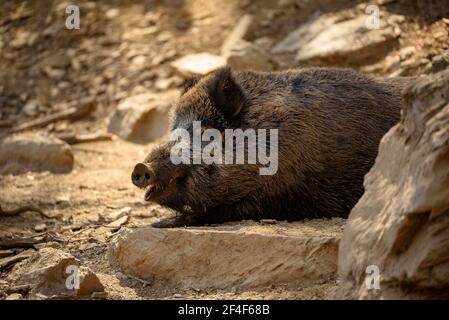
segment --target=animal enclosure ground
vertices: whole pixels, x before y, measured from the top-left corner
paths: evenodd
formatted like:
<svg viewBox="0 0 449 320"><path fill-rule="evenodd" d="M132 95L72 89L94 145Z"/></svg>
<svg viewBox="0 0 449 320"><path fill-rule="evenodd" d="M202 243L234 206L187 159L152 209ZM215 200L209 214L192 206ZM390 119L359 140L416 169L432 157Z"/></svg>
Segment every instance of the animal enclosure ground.
<svg viewBox="0 0 449 320"><path fill-rule="evenodd" d="M57 121L31 131L61 136L107 132L108 123L119 105L128 98L148 93L165 95L180 90L185 79L173 69L170 63L188 54L204 52L218 55L224 41L243 14L252 14L254 22L244 39L269 52L292 32L312 20L317 26L331 19L336 32L343 32L337 22L355 19L365 14L366 4L376 2L385 16L400 15L400 22L390 30L388 52L383 45L370 47L374 53L367 58L358 57L357 64L350 66L361 72L383 76L417 76L432 70L435 57L449 48L449 8L446 0L423 0L433 4L418 8L408 0L383 1L321 0L317 1L271 0L249 1L169 0L165 1L147 0L76 1L81 9L81 27L79 31L64 29L66 1L58 0L0 1L0 143L3 135L21 124L91 103L96 109L81 119ZM38 206L45 214L29 211L0 218L0 300L17 291L26 299L29 288L17 288L12 275L30 271L25 263L28 256L27 249L56 248L68 252L93 271L104 285L110 299L323 299L332 296L337 284L335 277L302 286L275 285L251 290L185 287L165 287L127 275L111 267L108 258L108 247L113 236L123 228L145 226L174 214L157 206L151 206L143 201L143 192L131 184L131 173L134 165L142 160L158 141L147 144L131 143L118 138L109 141L73 144L74 166L70 173L31 172L17 175L0 175L0 200L1 210L10 212L24 206ZM273 224L246 221L210 228L215 229L297 237L339 236L343 230L345 221L341 219L302 221L289 226L285 221ZM324 60L308 60L303 63L296 62L297 49L275 56L283 69L319 65L342 67L348 65L340 51ZM344 36L357 34L357 29ZM313 20L319 16L325 20Z"/></svg>
<svg viewBox="0 0 449 320"><path fill-rule="evenodd" d="M98 142L90 144L81 144L73 147L76 159L76 165L71 173L62 175L43 173L31 173L18 176L3 176L0 182L1 189L0 202L8 208L13 208L26 202L31 202L40 207L51 219L44 219L37 213L27 212L17 216L3 217L0 239L13 238L33 238L38 240L37 247L49 247L60 248L72 254L85 265L91 268L105 285L111 299L181 298L206 299L323 299L335 288L335 279L327 280L304 288L286 289L281 286L254 291L204 290L171 288L165 289L149 285L116 272L110 267L107 256L107 249L110 239L119 227L107 227L110 223L116 219L115 214L124 208L128 219L125 226L130 228L147 225L174 214L157 206L149 206L143 200L142 192L130 184L130 173L134 165L151 146L141 146L117 140L112 142ZM232 223L215 228L222 230L244 229L244 232L265 233L295 236L320 236L320 228L324 234L337 236L342 232L344 219L333 220L313 220L303 223L304 227L296 229L283 227L281 223L274 225L265 225L253 222ZM9 269L4 269L0 274L1 279L6 279ZM47 228L43 231L37 232L36 227L44 224ZM129 212L126 208L132 208Z"/></svg>

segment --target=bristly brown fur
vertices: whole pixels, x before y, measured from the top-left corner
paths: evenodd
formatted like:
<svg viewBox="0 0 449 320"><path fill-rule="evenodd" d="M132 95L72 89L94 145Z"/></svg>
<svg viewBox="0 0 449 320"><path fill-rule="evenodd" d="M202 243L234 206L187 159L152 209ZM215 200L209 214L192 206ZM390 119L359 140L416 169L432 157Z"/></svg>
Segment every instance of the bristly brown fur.
<svg viewBox="0 0 449 320"><path fill-rule="evenodd" d="M221 130L228 128L279 129L279 171L273 176L260 176L257 165L202 165L180 166L187 171L187 179L179 183L176 191L158 203L185 214L178 220L179 224L197 225L207 223L218 223L231 220L268 218L292 220L322 217L346 217L363 193L363 177L373 165L381 138L399 119L401 103L401 90L406 81L377 79L344 69L327 69L317 68L270 73L247 72L232 72L226 68L195 81L182 96L174 111L172 129L189 126L194 120L200 120L204 126ZM154 150L146 160L156 171L173 170L167 160L171 143L167 143Z"/></svg>

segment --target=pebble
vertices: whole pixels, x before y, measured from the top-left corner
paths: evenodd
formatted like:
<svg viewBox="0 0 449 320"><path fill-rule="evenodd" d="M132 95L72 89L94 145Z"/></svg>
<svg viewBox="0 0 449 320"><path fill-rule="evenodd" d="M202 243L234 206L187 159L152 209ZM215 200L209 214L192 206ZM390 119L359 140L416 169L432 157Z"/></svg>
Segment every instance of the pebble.
<svg viewBox="0 0 449 320"><path fill-rule="evenodd" d="M47 229L47 225L45 223L42 223L38 224L34 226L34 230L37 232L42 232L46 230Z"/></svg>
<svg viewBox="0 0 449 320"><path fill-rule="evenodd" d="M120 11L118 10L120 9L112 8L106 11L106 18L110 20L111 20L115 18L119 15Z"/></svg>
<svg viewBox="0 0 449 320"><path fill-rule="evenodd" d="M16 293L14 293L9 295L4 299L7 300L22 300L23 298L22 294Z"/></svg>
<svg viewBox="0 0 449 320"><path fill-rule="evenodd" d="M267 224L272 225L277 224L277 221L273 219L264 219L260 220L261 224Z"/></svg>
<svg viewBox="0 0 449 320"><path fill-rule="evenodd" d="M91 298L96 299L107 299L108 295L107 292L103 291L104 292L94 292L91 294Z"/></svg>

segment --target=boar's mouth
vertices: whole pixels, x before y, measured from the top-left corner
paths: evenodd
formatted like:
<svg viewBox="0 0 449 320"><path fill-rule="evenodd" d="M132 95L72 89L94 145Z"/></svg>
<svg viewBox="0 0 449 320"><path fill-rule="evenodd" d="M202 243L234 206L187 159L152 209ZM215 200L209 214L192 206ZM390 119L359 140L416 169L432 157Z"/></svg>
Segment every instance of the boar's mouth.
<svg viewBox="0 0 449 320"><path fill-rule="evenodd" d="M147 186L146 189L144 197L145 201L153 201L158 197L165 192L167 188L171 186L184 179L186 176L185 172L181 171L182 170L177 170L168 180L162 179L164 180L158 179L156 180L152 183Z"/></svg>
<svg viewBox="0 0 449 320"><path fill-rule="evenodd" d="M150 201L162 193L165 189L165 187L161 184L156 184L158 183L149 185L145 193L144 197L145 201Z"/></svg>

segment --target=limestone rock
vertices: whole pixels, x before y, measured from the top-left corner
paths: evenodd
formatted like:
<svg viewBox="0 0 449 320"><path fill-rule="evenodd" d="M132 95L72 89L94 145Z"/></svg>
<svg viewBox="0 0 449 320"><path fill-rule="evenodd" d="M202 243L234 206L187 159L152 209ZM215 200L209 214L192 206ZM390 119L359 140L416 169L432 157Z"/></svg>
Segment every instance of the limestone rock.
<svg viewBox="0 0 449 320"><path fill-rule="evenodd" d="M226 61L227 65L236 70L248 70L271 71L277 69L279 65L278 61L271 56L266 50L259 46L246 40L250 31L251 25L253 19L251 15L244 15L238 22L224 42L221 51L221 55Z"/></svg>
<svg viewBox="0 0 449 320"><path fill-rule="evenodd" d="M314 236L314 230L307 235L301 233L301 223L280 223L274 226L261 225L253 226L238 225L234 227L166 229L147 227L121 230L111 243L109 254L111 264L128 274L166 287L223 288L258 288L282 284L292 286L299 284L304 285L335 277L338 240L341 225L336 233L330 230L320 230L320 236ZM280 227L281 233L272 232Z"/></svg>
<svg viewBox="0 0 449 320"><path fill-rule="evenodd" d="M231 51L235 44L237 42L241 40L246 40L249 34L253 21L253 17L248 14L244 14L239 20L235 26L227 37L223 43L221 50L221 55L226 56L229 51Z"/></svg>
<svg viewBox="0 0 449 320"><path fill-rule="evenodd" d="M367 19L365 15L356 18L338 23L320 33L308 43L299 49L296 56L296 61L303 62L310 60L322 61L334 63L349 64L351 65L381 56L389 51L395 43L397 37L392 24L381 25L379 29L368 29L366 25ZM387 20L394 22L394 18ZM381 19L382 22L387 19Z"/></svg>
<svg viewBox="0 0 449 320"><path fill-rule="evenodd" d="M187 55L178 59L171 63L171 66L181 75L187 78L196 75L204 75L222 67L226 65L225 59L219 56L208 53L199 53Z"/></svg>
<svg viewBox="0 0 449 320"><path fill-rule="evenodd" d="M18 293L14 293L9 295L4 299L7 300L22 300L23 298L22 294Z"/></svg>
<svg viewBox="0 0 449 320"><path fill-rule="evenodd" d="M22 110L22 112L26 114L28 116L34 116L37 114L39 107L39 102L36 100L29 100L24 106Z"/></svg>
<svg viewBox="0 0 449 320"><path fill-rule="evenodd" d="M371 29L367 27L367 18L365 14L352 19L340 21L335 16L324 15L316 18L304 24L290 34L273 48L272 52L276 54L296 52L296 63L339 65L357 65L381 57L392 49L397 39L397 26L402 19L402 16L392 16L380 20L381 24L379 29Z"/></svg>
<svg viewBox="0 0 449 320"><path fill-rule="evenodd" d="M324 15L315 17L301 25L300 27L291 32L282 40L278 44L273 47L272 52L274 54L279 54L290 53L295 52L319 35L322 32L333 25L333 24L337 23L338 19L335 15Z"/></svg>
<svg viewBox="0 0 449 320"><path fill-rule="evenodd" d="M137 143L149 143L163 136L168 131L168 116L171 104L175 101L179 94L177 90L173 90L159 94L149 93L140 94L132 96L122 101L118 106L116 111L110 120L108 127L108 131L117 135L123 139Z"/></svg>
<svg viewBox="0 0 449 320"><path fill-rule="evenodd" d="M340 297L363 298L449 298L449 101L449 70L419 78L406 89L404 95L405 104L401 122L390 130L381 141L379 154L374 166L365 178L365 193L351 212L340 246L339 257L339 274L342 282L338 291ZM380 290L370 289L365 285L367 266L375 265L380 273Z"/></svg>
<svg viewBox="0 0 449 320"><path fill-rule="evenodd" d="M33 34L30 32L22 30L20 30L20 31L16 33L15 38L11 41L10 45L12 48L19 49L23 47L29 45L27 44L32 44L33 40Z"/></svg>
<svg viewBox="0 0 449 320"><path fill-rule="evenodd" d="M43 248L37 252L29 259L20 264L16 265L8 278L18 285L26 284L32 286L28 297L32 299L71 298L88 298L93 292L104 292L104 287L96 275L87 267L81 266L80 261L71 255L58 249L50 248ZM79 279L79 288L76 287L76 281L70 281L76 277L76 271Z"/></svg>
<svg viewBox="0 0 449 320"><path fill-rule="evenodd" d="M436 73L444 70L449 67L449 50L447 50L445 51L439 55L434 57L432 60L432 66L431 71L434 73Z"/></svg>
<svg viewBox="0 0 449 320"><path fill-rule="evenodd" d="M279 62L274 58L270 54L260 47L254 44L244 40L240 40L235 42L233 46L229 48L229 51L223 56L226 60L227 65L236 70L247 70L266 71L270 71L275 70L279 68Z"/></svg>
<svg viewBox="0 0 449 320"><path fill-rule="evenodd" d="M21 174L29 171L38 172L49 171L55 173L66 173L72 170L74 163L74 156L71 147L66 143L54 137L40 133L23 133L14 135L4 138L0 143L0 174Z"/></svg>
<svg viewBox="0 0 449 320"><path fill-rule="evenodd" d="M33 249L30 249L23 251L15 255L8 256L0 259L0 269L2 269L5 267L7 267L23 260L27 259L33 255L34 251Z"/></svg>

